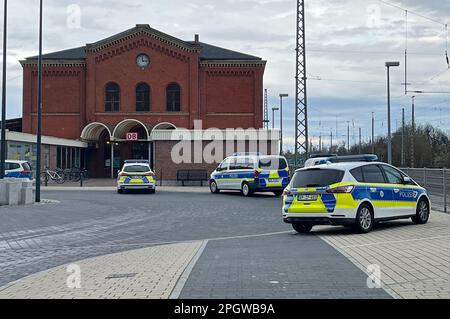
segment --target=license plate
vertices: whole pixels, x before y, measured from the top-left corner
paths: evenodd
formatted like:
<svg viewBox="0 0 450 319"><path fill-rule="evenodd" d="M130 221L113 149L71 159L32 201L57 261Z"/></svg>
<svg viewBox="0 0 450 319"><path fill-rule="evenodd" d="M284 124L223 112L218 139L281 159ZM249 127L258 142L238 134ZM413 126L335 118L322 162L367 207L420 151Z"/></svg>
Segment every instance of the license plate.
<svg viewBox="0 0 450 319"><path fill-rule="evenodd" d="M269 183L279 183L280 181L280 179L269 179Z"/></svg>
<svg viewBox="0 0 450 319"><path fill-rule="evenodd" d="M316 201L318 197L317 195L307 194L300 194L302 195L298 195L298 200L301 201Z"/></svg>
<svg viewBox="0 0 450 319"><path fill-rule="evenodd" d="M133 176L132 179L140 179L143 177L141 176Z"/></svg>

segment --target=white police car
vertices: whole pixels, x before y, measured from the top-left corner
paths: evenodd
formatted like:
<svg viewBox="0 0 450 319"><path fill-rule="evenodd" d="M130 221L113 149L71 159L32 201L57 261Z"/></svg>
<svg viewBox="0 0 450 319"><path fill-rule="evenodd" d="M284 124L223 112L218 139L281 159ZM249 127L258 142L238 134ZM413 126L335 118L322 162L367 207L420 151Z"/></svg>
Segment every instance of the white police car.
<svg viewBox="0 0 450 319"><path fill-rule="evenodd" d="M287 161L285 157L276 155L261 155L257 153L235 153L234 155L226 158L211 175L209 183L211 193L218 193L222 190L235 190L240 191L245 196L250 196L255 192L273 192L276 196L280 196L289 182L289 169Z"/></svg>
<svg viewBox="0 0 450 319"><path fill-rule="evenodd" d="M282 215L284 222L292 224L293 228L300 233L309 232L314 225L353 225L358 232L366 233L371 231L376 222L389 220L411 218L414 223L421 224L427 223L429 217L431 204L426 189L420 186L405 173L390 165L378 162L344 162L340 163L329 163L300 169L296 171L284 193L283 200Z"/></svg>
<svg viewBox="0 0 450 319"><path fill-rule="evenodd" d="M5 163L5 177L8 178L18 178L29 179L29 180L33 179L33 175L32 168L30 163L26 161L12 160L6 160Z"/></svg>
<svg viewBox="0 0 450 319"><path fill-rule="evenodd" d="M151 193L156 193L156 179L155 175L150 166L149 161L145 160L126 160L121 170L118 171L117 186L117 192L122 193L127 190L147 190Z"/></svg>

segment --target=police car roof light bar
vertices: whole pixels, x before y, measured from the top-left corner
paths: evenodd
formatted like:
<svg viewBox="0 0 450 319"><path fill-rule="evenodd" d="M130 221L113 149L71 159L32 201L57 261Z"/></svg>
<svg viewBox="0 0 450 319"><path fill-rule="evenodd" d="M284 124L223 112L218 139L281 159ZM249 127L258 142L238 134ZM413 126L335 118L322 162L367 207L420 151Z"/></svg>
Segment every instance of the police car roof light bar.
<svg viewBox="0 0 450 319"><path fill-rule="evenodd" d="M310 158L313 159L315 158L332 157L336 157L339 155L335 154L328 154L326 153L322 154L318 153L320 154L312 154L308 157Z"/></svg>
<svg viewBox="0 0 450 319"><path fill-rule="evenodd" d="M328 160L333 163L348 162L373 162L378 161L378 156L374 154L363 154L361 155L354 155L340 156L330 157Z"/></svg>
<svg viewBox="0 0 450 319"><path fill-rule="evenodd" d="M261 153L259 152L236 152L235 154L234 152L232 156L253 156L251 155L257 156L261 156Z"/></svg>

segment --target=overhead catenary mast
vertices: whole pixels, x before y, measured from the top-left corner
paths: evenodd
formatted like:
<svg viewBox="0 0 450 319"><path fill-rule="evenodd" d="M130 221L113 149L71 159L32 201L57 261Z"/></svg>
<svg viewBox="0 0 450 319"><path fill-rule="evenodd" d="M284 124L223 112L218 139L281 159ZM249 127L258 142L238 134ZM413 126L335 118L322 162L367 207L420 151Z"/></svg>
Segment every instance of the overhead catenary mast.
<svg viewBox="0 0 450 319"><path fill-rule="evenodd" d="M297 22L296 45L296 94L295 123L295 164L298 165L301 155L306 159L309 153L308 140L308 128L307 105L306 70L306 56L305 33L305 10L304 0L297 0Z"/></svg>
<svg viewBox="0 0 450 319"><path fill-rule="evenodd" d="M268 101L268 91L266 88L264 91L264 111L263 126L265 129L269 129L269 118Z"/></svg>

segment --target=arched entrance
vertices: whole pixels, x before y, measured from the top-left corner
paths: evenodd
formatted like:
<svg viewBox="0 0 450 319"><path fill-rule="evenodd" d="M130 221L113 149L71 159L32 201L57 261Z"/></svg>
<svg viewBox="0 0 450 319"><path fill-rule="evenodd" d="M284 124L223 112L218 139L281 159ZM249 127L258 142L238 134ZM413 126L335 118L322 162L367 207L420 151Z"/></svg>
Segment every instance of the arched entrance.
<svg viewBox="0 0 450 319"><path fill-rule="evenodd" d="M81 134L81 140L82 140L88 143L88 147L84 155L85 168L87 168L90 176L96 178L100 178L111 177L114 170L114 162L111 150L113 147L111 139L112 135L110 127L100 122L94 122L87 125L83 130Z"/></svg>
<svg viewBox="0 0 450 319"><path fill-rule="evenodd" d="M135 159L144 160L148 160L152 166L153 160L153 150L152 143L150 139L150 128L140 121L133 119L127 119L122 121L116 125L113 131L112 136L116 146L120 163L122 165L125 160Z"/></svg>

